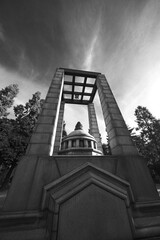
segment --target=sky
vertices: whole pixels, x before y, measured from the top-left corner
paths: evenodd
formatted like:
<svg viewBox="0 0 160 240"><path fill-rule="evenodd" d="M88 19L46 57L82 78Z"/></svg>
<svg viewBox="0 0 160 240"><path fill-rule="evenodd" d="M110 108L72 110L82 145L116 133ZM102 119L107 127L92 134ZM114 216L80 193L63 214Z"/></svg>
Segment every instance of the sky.
<svg viewBox="0 0 160 240"><path fill-rule="evenodd" d="M19 85L20 92L16 99L15 104L23 104L31 98L33 93L40 91L44 99L55 71L57 67L69 68L93 71L105 74L125 120L127 124L131 127L135 126L135 122L134 111L138 105L144 106L148 108L155 117L160 118L160 39L160 0L47 0L0 0L0 89L10 84L15 83ZM81 121L85 128L88 129L87 120L87 111L85 106L66 105L65 112L66 129L68 132L72 131L77 121ZM96 95L95 104L101 134L104 141L106 135L100 107L97 96ZM72 114L72 122L70 117Z"/></svg>

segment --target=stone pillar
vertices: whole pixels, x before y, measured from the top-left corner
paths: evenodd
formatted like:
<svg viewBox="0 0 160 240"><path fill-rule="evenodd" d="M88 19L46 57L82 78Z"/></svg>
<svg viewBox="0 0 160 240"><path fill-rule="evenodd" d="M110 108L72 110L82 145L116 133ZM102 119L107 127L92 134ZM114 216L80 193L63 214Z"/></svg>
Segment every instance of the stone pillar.
<svg viewBox="0 0 160 240"><path fill-rule="evenodd" d="M88 140L84 140L84 147L88 148Z"/></svg>
<svg viewBox="0 0 160 240"><path fill-rule="evenodd" d="M61 69L57 69L57 70L54 76L48 92L45 101L43 105L42 110L35 127L34 133L33 133L28 146L26 154L29 155L46 155L50 156L53 154L54 144L56 132L59 113L61 101L62 92L63 88L64 76L64 71Z"/></svg>
<svg viewBox="0 0 160 240"><path fill-rule="evenodd" d="M79 139L76 139L76 147L79 147Z"/></svg>
<svg viewBox="0 0 160 240"><path fill-rule="evenodd" d="M68 142L68 148L70 149L72 146L72 141L70 139Z"/></svg>
<svg viewBox="0 0 160 240"><path fill-rule="evenodd" d="M65 103L63 102L61 102L61 104L60 108L58 121L56 135L54 146L54 148L53 155L57 155L59 150L60 150L61 141L62 137L63 125L63 121L64 109Z"/></svg>
<svg viewBox="0 0 160 240"><path fill-rule="evenodd" d="M94 105L94 103L90 103L88 104L88 108L89 124L90 134L93 135L97 142L97 146L98 150L101 150L99 151L103 152L102 147L101 139L98 126L96 115Z"/></svg>
<svg viewBox="0 0 160 240"><path fill-rule="evenodd" d="M110 88L106 78L105 79L105 75L99 74L96 81L97 86L103 113L107 132L108 134L111 150L112 154L115 155L125 155L129 154L134 155L138 155L137 150L132 141L131 137L124 120L116 102L116 101Z"/></svg>

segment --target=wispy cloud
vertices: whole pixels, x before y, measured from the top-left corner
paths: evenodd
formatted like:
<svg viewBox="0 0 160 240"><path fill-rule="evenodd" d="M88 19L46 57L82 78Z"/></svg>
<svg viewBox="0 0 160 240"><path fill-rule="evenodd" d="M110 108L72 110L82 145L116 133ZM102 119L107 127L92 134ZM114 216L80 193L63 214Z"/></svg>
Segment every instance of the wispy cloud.
<svg viewBox="0 0 160 240"><path fill-rule="evenodd" d="M5 42L5 38L4 31L2 24L0 24L0 41Z"/></svg>
<svg viewBox="0 0 160 240"><path fill-rule="evenodd" d="M86 54L85 57L83 65L83 69L86 70L90 70L92 69L92 65L94 58L95 54L96 44L97 44L100 30L101 22L101 18L100 16L97 20L97 24L95 26L94 33L93 31L93 36L91 40L89 49L88 49ZM101 17L101 14L100 15Z"/></svg>

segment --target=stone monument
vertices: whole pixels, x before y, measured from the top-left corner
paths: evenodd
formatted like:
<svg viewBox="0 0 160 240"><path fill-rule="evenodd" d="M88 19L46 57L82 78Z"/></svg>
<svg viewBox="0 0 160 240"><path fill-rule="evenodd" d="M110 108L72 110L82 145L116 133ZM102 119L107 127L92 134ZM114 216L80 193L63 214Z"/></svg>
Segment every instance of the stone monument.
<svg viewBox="0 0 160 240"><path fill-rule="evenodd" d="M144 159L140 157L133 143L121 113L105 76L101 73L75 70L62 68L57 68L50 86L40 115L33 134L30 140L26 154L20 162L17 168L0 216L0 240L69 240L73 239L80 240L101 240L160 239L160 200ZM83 135L84 141L82 145L77 145L92 150L88 153L102 153L101 140L93 101L96 91L98 91L110 144L112 156L104 156L100 154L81 154L79 150L77 155L73 149L76 143L74 134L64 141L62 139L64 107L66 103L75 104L84 104L88 106L90 135ZM96 147L90 145L89 141L96 144ZM63 152L64 148L69 150ZM82 135L78 135L81 139Z"/></svg>

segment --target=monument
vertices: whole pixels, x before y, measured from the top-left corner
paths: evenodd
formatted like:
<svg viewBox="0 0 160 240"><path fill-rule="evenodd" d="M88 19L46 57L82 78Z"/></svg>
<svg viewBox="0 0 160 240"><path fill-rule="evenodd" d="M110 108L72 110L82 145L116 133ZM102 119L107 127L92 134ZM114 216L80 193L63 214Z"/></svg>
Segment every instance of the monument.
<svg viewBox="0 0 160 240"><path fill-rule="evenodd" d="M101 240L160 239L160 200L155 186L146 165L145 159L139 156L130 136L130 134L105 76L101 73L75 70L62 68L57 68L50 86L40 115L33 134L30 140L26 154L20 162L17 168L9 191L0 215L0 240L69 240L73 239L80 240ZM66 103L75 104L84 104L88 106L89 123L90 133L84 133L80 124L80 122L73 133L62 138L64 107ZM96 92L98 91L107 132L108 134L112 156L105 156L101 154L102 150L101 142L93 100Z"/></svg>

